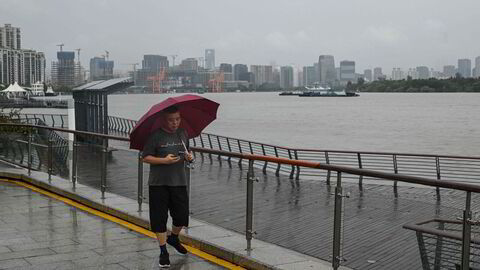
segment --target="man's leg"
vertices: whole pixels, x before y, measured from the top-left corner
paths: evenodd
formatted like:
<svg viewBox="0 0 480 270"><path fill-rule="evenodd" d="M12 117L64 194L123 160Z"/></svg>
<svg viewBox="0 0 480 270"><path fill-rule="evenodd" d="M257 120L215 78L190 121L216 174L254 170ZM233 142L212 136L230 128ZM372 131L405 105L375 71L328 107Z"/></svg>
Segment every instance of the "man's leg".
<svg viewBox="0 0 480 270"><path fill-rule="evenodd" d="M188 204L188 195L186 189L183 185L182 187L170 187L170 199L169 203L170 207L170 211L173 221L172 227L172 231L171 235L167 239L167 243L173 246L179 253L183 254L187 254L187 250L181 244L178 238L178 236L183 228L183 227L188 226L189 213Z"/></svg>
<svg viewBox="0 0 480 270"><path fill-rule="evenodd" d="M168 215L169 192L165 187L161 186L149 186L149 204L151 229L155 232L159 245L160 251L159 262L159 266L162 268L170 266L169 255L166 246L167 231L166 226Z"/></svg>

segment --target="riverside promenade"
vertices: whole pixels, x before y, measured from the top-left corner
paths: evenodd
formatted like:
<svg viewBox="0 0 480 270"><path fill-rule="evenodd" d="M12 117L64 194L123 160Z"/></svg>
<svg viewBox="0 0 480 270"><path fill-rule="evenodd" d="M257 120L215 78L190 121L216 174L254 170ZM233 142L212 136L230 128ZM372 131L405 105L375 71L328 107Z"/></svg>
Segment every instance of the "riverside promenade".
<svg viewBox="0 0 480 270"><path fill-rule="evenodd" d="M422 265L417 238L415 232L403 228L404 224L435 218L442 218L454 220L461 216L464 205L464 193L454 190L440 189L441 200L436 200L436 189L422 186L400 185L395 193L391 182L383 181L379 183L364 184L361 189L356 182L344 183L344 188L349 197L344 200L344 214L343 265L355 269L422 269ZM254 184L254 224L255 238L267 242L314 257L329 261L333 244L334 185L327 185L324 179L312 180L294 180L285 175L276 176L273 172L264 173L259 169L254 173L260 180ZM219 160L215 154L211 160L207 154L203 156L197 154L195 169L191 171L191 207L192 217L243 234L245 230L246 165L242 169L233 161L231 168L225 160ZM118 151L112 153L107 172L107 191L134 199L137 199L136 158L135 154L127 151ZM99 188L99 175L90 169L98 166L100 160L84 159L79 169L79 183ZM472 210L477 211L480 207L480 199L478 194L472 194ZM147 168L144 175L148 176Z"/></svg>
<svg viewBox="0 0 480 270"><path fill-rule="evenodd" d="M158 246L153 233L144 228L148 228L148 205L143 205L144 211L138 212L137 201L108 192L102 197L98 189L78 184L74 187L65 179L54 176L49 180L46 173L33 170L29 176L26 169L0 163L0 189L1 199L0 239L6 239L0 242L0 269L158 269ZM172 263L171 269L298 269L315 269L324 270L331 269L330 263L259 240L252 240L252 251L245 250L244 236L191 217L190 227L179 237L189 251L188 257L180 257L170 248ZM129 229L119 227L113 223L83 213L82 211L92 212L100 216L112 216L108 219L121 224ZM14 185L28 186L32 190L47 194L63 202L57 202ZM64 206L63 201L74 207ZM82 210L71 210L76 207ZM344 267L338 269L350 269Z"/></svg>
<svg viewBox="0 0 480 270"><path fill-rule="evenodd" d="M95 215L86 212L55 199L14 183L0 180L0 269L40 269L44 270L53 269L113 269L117 270L126 269L158 269L158 245L152 238ZM203 259L193 254L186 256L180 255L170 250L171 269L223 269L225 268Z"/></svg>

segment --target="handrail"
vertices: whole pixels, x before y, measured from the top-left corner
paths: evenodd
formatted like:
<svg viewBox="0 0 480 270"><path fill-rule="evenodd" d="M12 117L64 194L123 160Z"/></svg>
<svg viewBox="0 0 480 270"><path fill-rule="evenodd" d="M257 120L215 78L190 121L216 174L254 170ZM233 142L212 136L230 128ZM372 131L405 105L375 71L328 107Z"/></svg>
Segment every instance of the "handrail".
<svg viewBox="0 0 480 270"><path fill-rule="evenodd" d="M326 164L315 162L274 157L240 153L233 153L229 152L196 147L191 147L192 150L199 152L243 159L271 162L312 168L345 173L388 180L405 182L407 183L425 185L435 187L439 187L480 193L480 185L469 184L445 180L439 181L436 179L388 173L380 172L364 169L359 169L350 167Z"/></svg>
<svg viewBox="0 0 480 270"><path fill-rule="evenodd" d="M338 172L383 179L423 185L468 191L480 193L480 185L476 185L472 184L455 182L446 180L439 181L435 179L397 174L387 173L370 170L336 165L324 164L318 162L314 162L302 160L294 160L280 157L266 156L252 154L223 151L197 147L191 147L192 150L201 153L211 154L242 159L271 162L295 166L307 167L312 168ZM102 134L82 131L78 131L59 128L25 124L9 123L0 123L0 126L12 126L32 128L39 128L87 136L94 136L106 139L112 139L122 141L129 141L129 138Z"/></svg>

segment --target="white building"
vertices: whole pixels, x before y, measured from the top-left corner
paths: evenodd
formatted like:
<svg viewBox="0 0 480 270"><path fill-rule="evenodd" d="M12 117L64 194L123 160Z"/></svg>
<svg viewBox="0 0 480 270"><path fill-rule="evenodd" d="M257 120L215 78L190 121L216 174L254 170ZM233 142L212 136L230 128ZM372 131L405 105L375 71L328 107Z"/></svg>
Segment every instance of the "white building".
<svg viewBox="0 0 480 270"><path fill-rule="evenodd" d="M20 28L13 27L9 24L5 24L5 26L0 28L0 84L9 85L18 82L20 85L29 86L38 81L43 82L45 81L45 69L46 63L44 53L30 50L21 49L21 36Z"/></svg>

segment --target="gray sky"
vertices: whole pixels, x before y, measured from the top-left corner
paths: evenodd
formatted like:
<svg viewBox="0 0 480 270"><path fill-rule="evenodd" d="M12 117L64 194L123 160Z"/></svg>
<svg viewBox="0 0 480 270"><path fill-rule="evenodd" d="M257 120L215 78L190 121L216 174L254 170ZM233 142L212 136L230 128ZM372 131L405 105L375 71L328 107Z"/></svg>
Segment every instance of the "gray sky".
<svg viewBox="0 0 480 270"><path fill-rule="evenodd" d="M230 0L71 0L0 0L0 24L9 23L22 29L23 48L32 48L46 53L48 63L54 60L57 49L56 44L65 43L64 50L82 48L81 59L85 67L91 57L100 56L107 49L117 69L127 70L132 68L124 64L140 62L143 54L179 55L176 64L183 58L204 56L204 48L214 48L216 52L216 63L270 64L304 66L317 61L320 54L333 54L337 65L340 60L355 60L357 72L362 72L366 68L382 66L388 73L393 66L405 68L425 65L439 69L446 64L456 64L458 58L473 58L480 55L480 0L249 0L236 1Z"/></svg>

